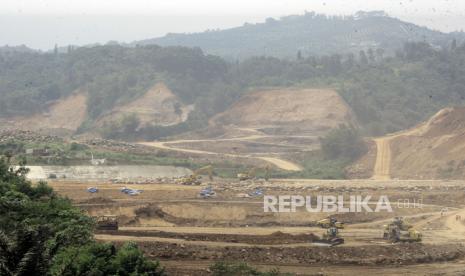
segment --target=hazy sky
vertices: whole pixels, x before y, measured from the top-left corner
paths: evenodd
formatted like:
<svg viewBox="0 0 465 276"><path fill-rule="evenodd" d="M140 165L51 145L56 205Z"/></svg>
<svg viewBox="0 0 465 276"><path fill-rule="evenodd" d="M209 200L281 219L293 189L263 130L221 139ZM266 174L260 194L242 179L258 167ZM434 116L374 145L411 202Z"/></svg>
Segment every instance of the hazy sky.
<svg viewBox="0 0 465 276"><path fill-rule="evenodd" d="M329 14L351 14L360 10L383 10L396 17L435 29L446 31L465 29L465 0L291 0L123 0L0 0L0 45L16 45L25 44L33 48L50 49L56 43L63 46L70 44L81 45L98 42L104 43L110 40L129 42L136 40L161 36L169 32L196 32L211 29L239 26L246 22L262 22L267 17L276 17L292 14L301 14L305 11L313 11Z"/></svg>

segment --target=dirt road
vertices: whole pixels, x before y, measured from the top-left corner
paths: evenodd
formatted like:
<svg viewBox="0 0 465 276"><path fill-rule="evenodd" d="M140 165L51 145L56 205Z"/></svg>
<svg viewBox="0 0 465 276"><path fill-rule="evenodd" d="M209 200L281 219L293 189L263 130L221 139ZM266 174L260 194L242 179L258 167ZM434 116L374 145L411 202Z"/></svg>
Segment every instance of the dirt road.
<svg viewBox="0 0 465 276"><path fill-rule="evenodd" d="M373 179L380 180L386 180L390 179L390 172L391 152L390 145L391 137L384 137L382 138L375 139L375 141L377 148L376 162L374 168Z"/></svg>
<svg viewBox="0 0 465 276"><path fill-rule="evenodd" d="M436 118L442 116L448 109L443 109L434 116L427 121L416 126L410 129L390 134L386 136L382 137L375 138L374 140L377 146L377 154L372 178L376 180L390 180L390 171L392 159L391 147L391 143L394 139L399 137L406 136L421 135L428 131L431 126Z"/></svg>
<svg viewBox="0 0 465 276"><path fill-rule="evenodd" d="M301 171L302 169L299 165L290 161L275 157L267 156L257 156L245 155L222 153L201 150L191 149L187 149L174 146L175 144L184 143L208 142L225 141L242 141L255 140L260 138L271 137L267 135L251 135L249 136L232 138L218 139L210 139L188 140L179 140L164 142L141 142L138 144L155 147L160 149L169 150L187 153L210 155L221 155L226 157L237 158L251 158L260 160L268 162L281 169L288 171Z"/></svg>

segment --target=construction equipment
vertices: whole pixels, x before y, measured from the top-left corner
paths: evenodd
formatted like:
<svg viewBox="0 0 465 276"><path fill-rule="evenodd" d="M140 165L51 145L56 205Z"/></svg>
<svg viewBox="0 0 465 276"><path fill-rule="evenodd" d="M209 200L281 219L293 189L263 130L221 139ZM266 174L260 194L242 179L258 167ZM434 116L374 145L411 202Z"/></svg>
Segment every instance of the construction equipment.
<svg viewBox="0 0 465 276"><path fill-rule="evenodd" d="M315 242L316 244L320 244L328 246L334 246L345 243L343 238L339 236L339 232L338 228L334 227L331 227L327 229L327 231L319 241Z"/></svg>
<svg viewBox="0 0 465 276"><path fill-rule="evenodd" d="M206 173L208 174L210 182L211 181L213 181L213 167L212 165L208 165L208 166L203 167L193 172L193 174L191 175L180 179L179 183L183 185L199 185L202 183L200 179L199 180L199 175Z"/></svg>
<svg viewBox="0 0 465 276"><path fill-rule="evenodd" d="M247 180L254 179L255 177L256 168L253 168L248 171L244 173L241 173L237 174L237 178L241 181L245 181Z"/></svg>
<svg viewBox="0 0 465 276"><path fill-rule="evenodd" d="M343 229L344 227L344 223L342 222L337 221L337 219L333 217L330 217L316 222L319 227L327 229L328 228L334 227L338 229Z"/></svg>
<svg viewBox="0 0 465 276"><path fill-rule="evenodd" d="M96 230L118 230L118 221L116 216L113 216L105 215L103 216L95 217L96 223Z"/></svg>
<svg viewBox="0 0 465 276"><path fill-rule="evenodd" d="M422 233L418 231L413 229L411 225L405 224L402 217L396 217L393 222L389 224L384 226L383 238L392 242L421 242L422 238Z"/></svg>

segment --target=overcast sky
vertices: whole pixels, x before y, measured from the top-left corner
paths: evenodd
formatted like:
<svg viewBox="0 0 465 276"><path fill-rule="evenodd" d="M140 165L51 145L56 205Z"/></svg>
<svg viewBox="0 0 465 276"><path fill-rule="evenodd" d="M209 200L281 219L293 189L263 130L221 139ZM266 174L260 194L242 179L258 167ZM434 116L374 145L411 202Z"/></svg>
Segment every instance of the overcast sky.
<svg viewBox="0 0 465 276"><path fill-rule="evenodd" d="M227 28L241 25L245 22L262 22L267 17L276 17L292 14L301 14L305 11L313 11L329 14L352 14L360 10L383 10L392 16L443 31L451 31L465 29L465 0L315 0L0 0L0 45L26 45L33 48L50 49L55 45L83 45L97 42L102 43L112 40L125 42L162 36L169 32L198 32L208 29Z"/></svg>

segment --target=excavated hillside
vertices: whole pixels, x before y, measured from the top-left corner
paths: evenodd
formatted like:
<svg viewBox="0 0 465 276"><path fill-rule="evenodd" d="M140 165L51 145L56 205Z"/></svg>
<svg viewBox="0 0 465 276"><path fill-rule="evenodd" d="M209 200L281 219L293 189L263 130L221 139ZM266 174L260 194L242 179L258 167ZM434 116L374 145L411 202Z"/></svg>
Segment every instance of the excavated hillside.
<svg viewBox="0 0 465 276"><path fill-rule="evenodd" d="M87 93L82 90L76 90L69 96L63 99L55 101L48 106L48 108L41 113L25 117L15 117L4 119L2 119L5 128L36 131L37 132L58 135L68 135L74 133L84 121L87 115Z"/></svg>
<svg viewBox="0 0 465 276"><path fill-rule="evenodd" d="M374 139L374 157L371 151L371 156L365 156L356 164L352 168L356 167L363 168L364 161L371 160L374 166L364 166L373 170L372 175L374 179L389 179L393 178L404 179L462 179L465 175L465 107L455 107L442 109L427 121L411 129L381 137ZM364 175L359 173L359 176Z"/></svg>
<svg viewBox="0 0 465 276"><path fill-rule="evenodd" d="M298 89L284 88L278 89L254 92L244 96L223 113L219 114L210 120L210 126L215 127L220 127L231 126L232 128L247 129L255 129L271 135L309 135L316 136L321 135L340 124L356 124L350 108L336 91L327 89Z"/></svg>
<svg viewBox="0 0 465 276"><path fill-rule="evenodd" d="M391 141L391 152L392 157L391 166L391 177L398 178L413 178L420 179L443 178L461 178L465 177L465 107L457 107L444 109L440 111L425 123L403 135L397 137Z"/></svg>
<svg viewBox="0 0 465 276"><path fill-rule="evenodd" d="M178 124L187 120L189 113L194 109L194 105L184 105L176 95L163 83L157 83L142 96L126 104L118 106L97 120L97 126L101 126L106 122L116 121L117 122L126 116L133 114L137 116L141 123L141 126L150 125L161 125L166 126Z"/></svg>

